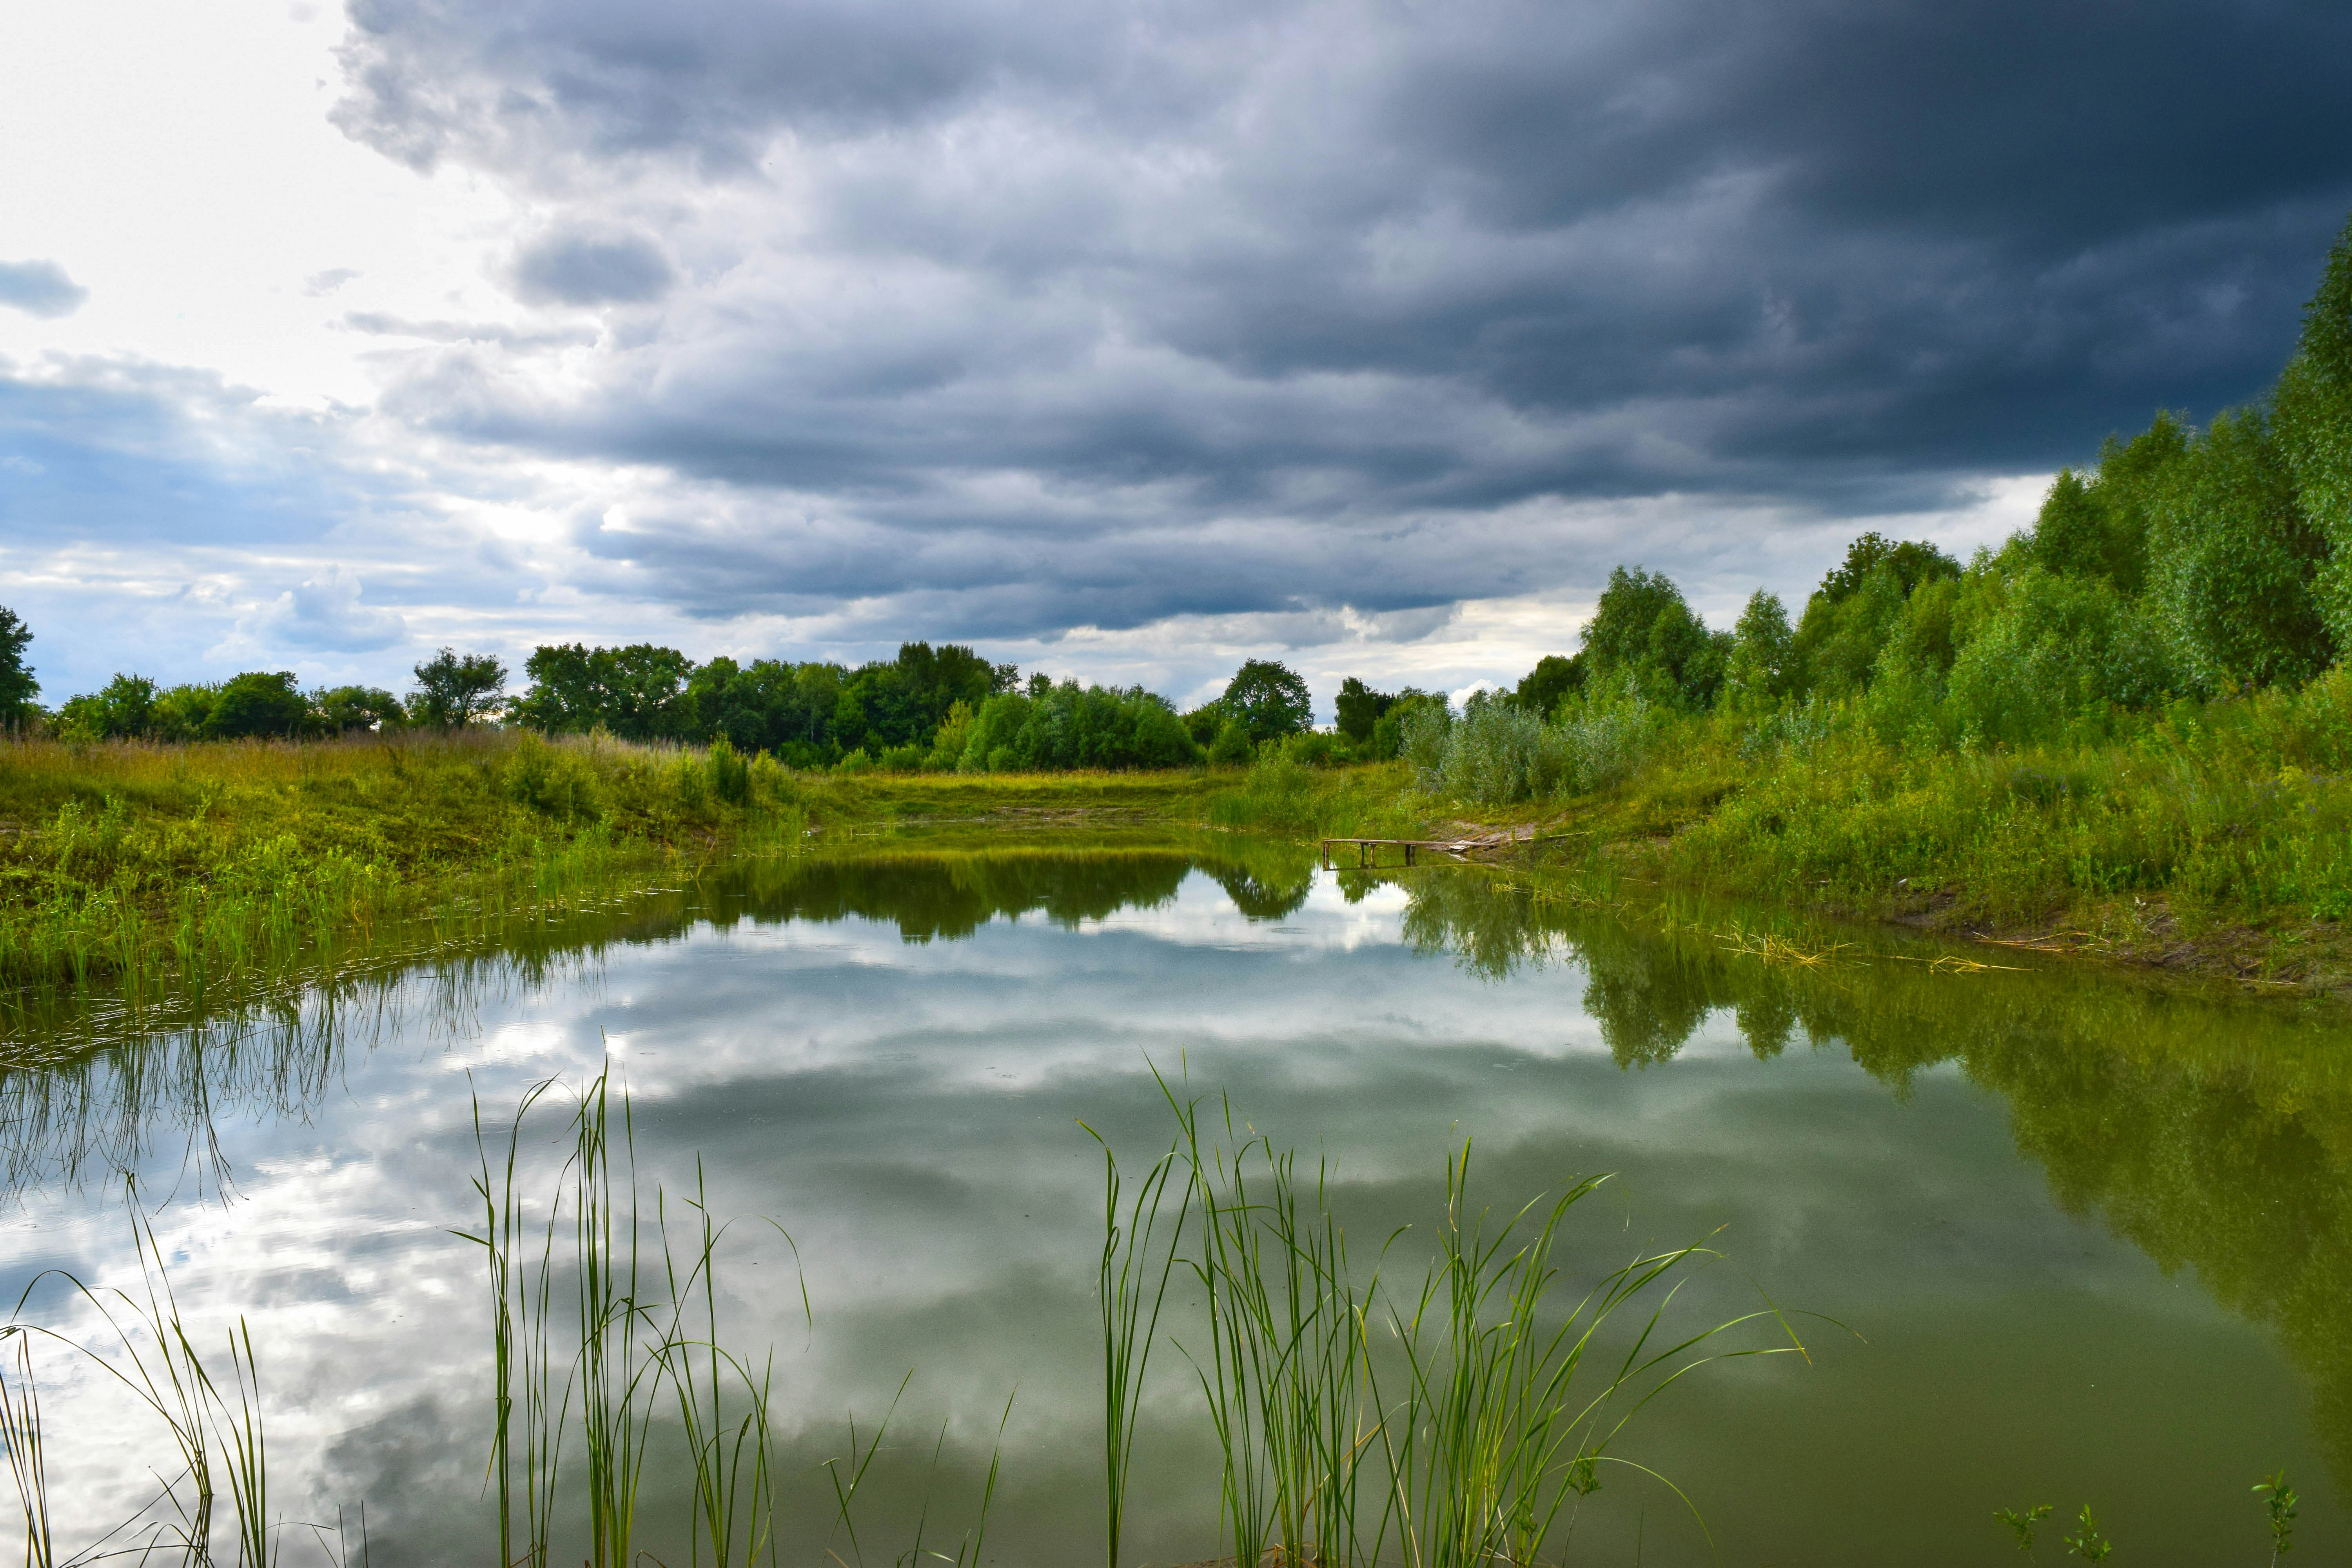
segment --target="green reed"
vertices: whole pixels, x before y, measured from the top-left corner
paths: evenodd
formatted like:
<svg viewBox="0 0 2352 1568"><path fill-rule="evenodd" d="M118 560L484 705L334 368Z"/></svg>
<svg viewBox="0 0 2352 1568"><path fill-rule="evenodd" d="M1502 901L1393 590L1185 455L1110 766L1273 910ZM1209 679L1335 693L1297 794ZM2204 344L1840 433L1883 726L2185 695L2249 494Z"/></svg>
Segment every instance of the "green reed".
<svg viewBox="0 0 2352 1568"><path fill-rule="evenodd" d="M163 1253L131 1185L125 1200L142 1276L142 1299L112 1287L91 1287L67 1270L47 1270L28 1283L16 1308L18 1319L31 1292L53 1274L69 1286L105 1321L119 1350L119 1360L35 1323L13 1322L0 1332L17 1338L22 1385L10 1419L9 1455L28 1523L28 1561L47 1562L50 1545L37 1401L33 1400L29 1345L35 1336L56 1342L100 1367L163 1422L181 1466L140 1514L157 1513L140 1547L121 1546L108 1555L175 1551L185 1564L211 1565L218 1476L226 1476L234 1514L237 1560L242 1568L261 1568L276 1560L268 1500L269 1470L257 1354L244 1320L228 1338L234 1406L194 1345L170 1280ZM127 1537L139 1525L136 1515L108 1535Z"/></svg>
<svg viewBox="0 0 2352 1568"><path fill-rule="evenodd" d="M1366 1310L1377 1284L1360 1290L1349 1279L1344 1235L1330 1211L1327 1168L1318 1165L1310 1198L1304 1197L1294 1155L1257 1135L1234 1147L1202 1142L1197 1105L1170 1095L1180 1125L1177 1142L1202 1217L1187 1266L1204 1291L1205 1349L1192 1358L1223 1460L1220 1486L1222 1525L1239 1562L1259 1563L1270 1550L1284 1563L1371 1561L1378 1557L1378 1527L1369 1553L1362 1550L1359 1476L1380 1411L1364 1341ZM1223 1105L1226 1135L1234 1135L1230 1103ZM1375 1493L1376 1525L1386 1513Z"/></svg>
<svg viewBox="0 0 2352 1568"><path fill-rule="evenodd" d="M687 1273L681 1278L668 1241L667 1213L660 1215L664 1263L673 1310L671 1326L656 1354L670 1384L694 1468L691 1561L700 1561L700 1541L707 1536L716 1568L755 1563L772 1540L777 1503L772 1421L773 1349L757 1365L721 1342L717 1312L719 1246L728 1226L715 1221L708 1203L706 1174L698 1157L695 1196L686 1202L698 1226ZM683 1327L699 1300L700 1338L688 1338ZM802 1301L814 1321L803 1281Z"/></svg>
<svg viewBox="0 0 2352 1568"><path fill-rule="evenodd" d="M1641 1255L1608 1269L1564 1312L1553 1308L1561 1229L1575 1207L1609 1180L1603 1175L1577 1181L1548 1205L1534 1199L1498 1226L1469 1202L1470 1143L1449 1159L1439 1256L1410 1309L1391 1301L1387 1325L1407 1364L1403 1397L1391 1405L1380 1431L1400 1534L1411 1562L1436 1568L1535 1561L1559 1527L1563 1508L1598 1489L1601 1463L1633 1464L1611 1451L1634 1415L1668 1385L1714 1360L1806 1352L1783 1315L1769 1304L1679 1338L1661 1332L1667 1310L1692 1265L1718 1256L1699 1243ZM1621 1314L1643 1314L1628 1345L1579 1383L1603 1330ZM1788 1343L1721 1350L1705 1349L1733 1330L1768 1319L1787 1334Z"/></svg>
<svg viewBox="0 0 2352 1568"><path fill-rule="evenodd" d="M475 1110L481 1230L458 1234L485 1248L493 1369L492 1447L485 1483L497 1493L502 1563L548 1568L564 1506L574 1505L591 1568L625 1568L644 1554L636 1545L643 1480L656 1449L684 1458L689 1473L688 1562L733 1568L778 1560L782 1475L772 1348L756 1352L730 1343L720 1321L722 1246L730 1226L712 1213L701 1163L673 1228L669 1195L655 1188L651 1243L645 1235L629 1099L604 1071L576 1097L564 1133L565 1157L542 1217L529 1220L521 1159L531 1110L558 1087L547 1079L526 1092L500 1141ZM846 1458L826 1461L835 1497L835 1522L857 1551L855 1504L897 1408L863 1440L853 1419ZM917 1524L919 1555L976 1564L999 1476L993 1456L976 1522L952 1558L920 1544L929 1512ZM803 1277L799 1307L814 1328L814 1309ZM773 1226L796 1258L790 1233Z"/></svg>
<svg viewBox="0 0 2352 1568"><path fill-rule="evenodd" d="M1139 1184L1120 1224L1122 1184L1116 1156L1098 1132L1080 1122L1105 1153L1105 1238L1098 1262L1097 1299L1101 1322L1104 1373L1105 1491L1108 1563L1118 1568L1125 1520L1140 1387L1146 1374L1171 1275L1176 1265L1175 1237L1181 1232L1194 1186L1189 1182L1177 1188L1178 1208L1162 1246L1160 1226L1178 1159L1173 1150L1155 1162Z"/></svg>
<svg viewBox="0 0 2352 1568"><path fill-rule="evenodd" d="M1404 1233L1391 1233L1361 1277L1351 1263L1328 1161L1307 1171L1295 1152L1238 1125L1230 1103L1220 1100L1221 1129L1161 1079L1178 1128L1171 1148L1125 1206L1108 1146L1104 1244L1100 1263L1109 1564L1118 1568L1126 1473L1149 1348L1175 1266L1202 1287L1202 1318L1187 1353L1220 1451L1220 1532L1236 1563L1372 1564L1400 1557L1414 1568L1475 1568L1538 1563L1572 1531L1575 1502L1598 1489L1601 1464L1640 1466L1612 1451L1641 1408L1674 1382L1716 1359L1805 1351L1772 1305L1676 1337L1662 1331L1675 1292L1692 1267L1717 1256L1701 1244L1643 1254L1604 1269L1576 1300L1560 1293L1562 1227L1607 1178L1586 1178L1497 1220L1470 1202L1470 1145L1449 1156L1436 1256L1415 1289L1400 1293L1383 1280L1382 1266ZM1718 1351L1719 1337L1769 1319L1788 1342ZM1613 1356L1599 1352L1605 1331L1619 1318L1635 1318ZM1182 1178L1171 1201L1169 1173L1181 1164ZM1158 1229L1172 1200L1175 1223Z"/></svg>
<svg viewBox="0 0 2352 1568"><path fill-rule="evenodd" d="M0 1371L0 1452L5 1455L24 1516L25 1529L24 1559L27 1568L53 1568L54 1552L47 1502L47 1484L39 1403L28 1338L14 1326L0 1331L0 1337L13 1340L18 1367L13 1382Z"/></svg>

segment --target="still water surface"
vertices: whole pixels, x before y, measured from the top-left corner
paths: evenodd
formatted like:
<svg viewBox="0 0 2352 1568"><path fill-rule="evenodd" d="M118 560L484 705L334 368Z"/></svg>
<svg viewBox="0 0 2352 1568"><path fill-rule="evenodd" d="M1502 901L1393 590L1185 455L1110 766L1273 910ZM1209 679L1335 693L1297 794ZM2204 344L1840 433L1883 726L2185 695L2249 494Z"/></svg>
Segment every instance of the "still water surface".
<svg viewBox="0 0 2352 1568"><path fill-rule="evenodd" d="M2006 1557L1994 1508L2090 1502L2131 1563L2259 1562L2267 1549L2251 1482L2283 1464L2303 1492L2302 1561L2341 1561L2352 1541L2352 1083L2340 1017L2152 990L2078 969L1943 973L1889 946L1808 971L1729 952L1704 919L1670 934L1441 868L1386 880L1165 849L997 855L918 851L752 868L530 952L412 973L285 1016L121 1047L65 1075L0 1078L13 1210L1 1244L11 1298L45 1268L134 1284L121 1176L135 1173L200 1335L244 1315L262 1352L279 1508L295 1520L366 1509L372 1563L481 1562L496 1554L484 1476L489 1359L478 1250L451 1234L477 1218L472 1095L496 1118L542 1078L582 1079L608 1058L633 1097L640 1181L678 1193L702 1161L715 1209L781 1224L735 1232L728 1257L731 1339L773 1344L797 1491L784 1560L852 1559L814 1468L900 1399L858 1528L866 1560L904 1552L921 1497L959 1533L1010 1395L988 1558L1009 1564L1099 1562L1099 1364L1093 1300L1102 1165L1080 1118L1141 1165L1171 1131L1151 1065L1229 1099L1250 1127L1336 1164L1349 1234L1372 1239L1437 1217L1447 1151L1474 1140L1479 1194L1507 1207L1587 1173L1618 1173L1573 1227L1573 1275L1711 1234L1727 1259L1699 1274L1675 1310L1692 1328L1770 1300L1836 1320L1793 1319L1811 1352L1710 1366L1643 1411L1622 1451L1675 1480L1702 1510L1726 1563L1965 1563ZM167 1450L91 1373L44 1359L54 1500L70 1541L141 1506ZM1139 1447L1131 1560L1181 1563L1215 1550L1215 1461L1181 1356L1163 1354ZM1572 1561L1715 1562L1670 1490L1621 1471L1584 1508ZM54 1282L36 1289L27 1314L79 1334L94 1326ZM676 1524L675 1474L650 1475L649 1535Z"/></svg>

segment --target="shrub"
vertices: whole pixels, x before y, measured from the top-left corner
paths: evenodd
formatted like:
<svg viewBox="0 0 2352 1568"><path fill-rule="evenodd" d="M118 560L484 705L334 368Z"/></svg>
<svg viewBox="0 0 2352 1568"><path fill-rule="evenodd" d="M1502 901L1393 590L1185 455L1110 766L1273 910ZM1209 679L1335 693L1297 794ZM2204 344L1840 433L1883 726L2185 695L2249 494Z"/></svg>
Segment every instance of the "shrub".
<svg viewBox="0 0 2352 1568"><path fill-rule="evenodd" d="M310 713L308 700L297 688L294 672L249 672L236 676L220 689L202 725L205 738L226 739L263 736L289 737L300 731Z"/></svg>
<svg viewBox="0 0 2352 1568"><path fill-rule="evenodd" d="M722 735L710 743L706 761L711 792L721 801L739 805L748 802L751 784L749 764L726 736Z"/></svg>
<svg viewBox="0 0 2352 1568"><path fill-rule="evenodd" d="M1237 767L1249 764L1254 752L1248 731L1239 719L1227 719L1207 752L1207 762L1213 767Z"/></svg>
<svg viewBox="0 0 2352 1568"><path fill-rule="evenodd" d="M2124 598L2105 577L2061 577L2032 565L2006 585L2000 608L1968 642L1954 665L1949 682L1949 723L1958 738L1972 743L2022 742L2056 737L2074 720L2109 704L2138 708L2162 700L2179 680L2164 638L2139 605Z"/></svg>
<svg viewBox="0 0 2352 1568"><path fill-rule="evenodd" d="M1574 766L1567 731L1492 693L1482 692L1471 698L1459 720L1449 726L1436 772L1437 789L1455 799L1491 805L1541 798L1554 795L1569 780Z"/></svg>
<svg viewBox="0 0 2352 1568"><path fill-rule="evenodd" d="M1312 768L1286 754L1282 747L1270 745L1261 750L1258 760L1250 769L1240 790L1216 797L1211 802L1210 819L1220 826L1302 833L1317 832L1321 826L1317 793L1317 775Z"/></svg>
<svg viewBox="0 0 2352 1568"><path fill-rule="evenodd" d="M1279 743L1279 755L1308 767L1329 767L1352 760L1349 747L1341 737L1328 732L1311 731L1290 736Z"/></svg>
<svg viewBox="0 0 2352 1568"><path fill-rule="evenodd" d="M1633 774L1644 759L1654 712L1637 687L1629 681L1612 691L1604 688L1564 710L1559 724L1570 762L1564 785L1577 794L1590 794L1614 787Z"/></svg>
<svg viewBox="0 0 2352 1568"><path fill-rule="evenodd" d="M499 766L498 779L502 793L511 799L553 819L565 822L596 820L604 814L604 792L594 768L577 751L551 744L534 733L524 733Z"/></svg>

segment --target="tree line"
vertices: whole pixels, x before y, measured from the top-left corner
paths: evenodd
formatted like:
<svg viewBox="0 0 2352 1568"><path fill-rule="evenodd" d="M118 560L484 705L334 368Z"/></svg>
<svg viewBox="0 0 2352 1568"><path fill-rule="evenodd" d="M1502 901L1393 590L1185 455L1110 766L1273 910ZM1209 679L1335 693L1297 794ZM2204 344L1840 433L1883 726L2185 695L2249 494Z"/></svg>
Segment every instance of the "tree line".
<svg viewBox="0 0 2352 1568"><path fill-rule="evenodd" d="M1480 695L1458 719L1432 703L1400 739L1430 782L1476 798L1511 798L1609 783L1631 769L1643 732L1669 715L1723 715L1761 736L1776 728L1860 721L1882 742L1918 750L2106 739L2129 714L2304 684L2352 653L2352 223L2329 253L2292 359L2264 395L2200 427L2168 411L2133 437L2110 437L2093 463L2056 476L2032 526L1964 564L1928 543L1863 534L1792 617L1779 596L1759 589L1729 630L1709 630L1668 578L1636 566L1615 569L1573 656L1546 657L1512 689Z"/></svg>
<svg viewBox="0 0 2352 1568"><path fill-rule="evenodd" d="M1730 629L1709 629L1669 578L1637 565L1614 569L1573 654L1545 657L1513 688L1479 695L1461 718L1545 744L1525 723L1580 725L1591 778L1608 774L1629 712L1762 717L1843 703L1888 742L1931 746L2024 743L2124 711L2305 681L2352 650L2352 223L2329 254L2292 359L2265 395L2199 428L2168 412L2129 440L2110 437L2094 464L2058 474L2032 527L1964 564L1930 544L1863 534L1791 617L1779 596L1759 589ZM66 735L195 739L310 734L502 719L537 730L703 743L721 739L796 767L990 770L1236 763L1274 752L1315 763L1412 754L1428 767L1455 720L1442 694L1342 682L1334 731L1315 734L1306 684L1279 662L1247 661L1217 699L1186 713L1153 692L1028 678L963 646L908 642L893 659L861 665L692 659L666 647L540 646L526 662L527 689L509 700L499 659L445 649L418 666L409 696L356 685L304 693L290 672L247 672L220 684L164 687L131 674L62 704L52 721ZM0 608L0 724L42 719L20 619Z"/></svg>
<svg viewBox="0 0 2352 1568"><path fill-rule="evenodd" d="M13 612L0 607L0 725L38 724L67 740L138 739L167 742L318 737L415 728L446 730L493 721L550 734L604 732L624 740L706 745L723 740L742 755L770 754L789 767L964 772L1156 768L1248 761L1262 748L1311 730L1312 704L1303 679L1279 662L1246 661L1218 698L1188 712L1141 687L1108 688L1021 673L959 644L902 643L895 658L850 668L836 663L714 658L703 664L660 646L541 645L524 663L525 689L509 694L509 669L494 655L443 649L414 668L415 689L404 696L367 685L302 689L293 672L247 671L222 682L164 686L137 674L119 674L99 691L70 697L50 714L35 701L40 688L25 657L32 634Z"/></svg>

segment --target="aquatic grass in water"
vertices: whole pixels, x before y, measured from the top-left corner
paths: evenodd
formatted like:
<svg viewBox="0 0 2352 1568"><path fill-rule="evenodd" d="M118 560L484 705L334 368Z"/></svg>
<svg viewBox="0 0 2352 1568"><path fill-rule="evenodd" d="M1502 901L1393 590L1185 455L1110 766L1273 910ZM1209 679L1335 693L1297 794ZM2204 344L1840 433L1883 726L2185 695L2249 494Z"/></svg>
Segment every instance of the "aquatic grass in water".
<svg viewBox="0 0 2352 1568"><path fill-rule="evenodd" d="M1102 1331L1107 1561L1110 1568L1118 1568L1140 1391L1148 1368L1170 1279L1178 1261L1174 1242L1182 1230L1193 1189L1190 1182L1177 1188L1178 1209L1163 1246L1160 1227L1178 1156L1173 1149L1155 1162L1142 1179L1121 1223L1122 1184L1116 1157L1100 1133L1080 1122L1103 1151L1105 1161L1105 1238L1098 1262L1097 1301Z"/></svg>
<svg viewBox="0 0 2352 1568"><path fill-rule="evenodd" d="M1598 1488L1600 1464L1633 1464L1612 1451L1642 1405L1696 1368L1725 1357L1805 1352L1772 1305L1678 1338L1662 1332L1680 1273L1715 1254L1701 1245L1643 1254L1608 1271L1565 1313L1553 1306L1561 1226L1605 1178L1580 1180L1549 1204L1533 1201L1498 1226L1469 1205L1469 1145L1449 1159L1437 1257L1414 1294L1402 1298L1384 1286L1379 1264L1359 1280L1334 1209L1330 1167L1318 1162L1310 1182L1294 1153L1255 1132L1242 1136L1229 1102L1220 1101L1223 1140L1205 1135L1200 1105L1160 1079L1178 1135L1125 1209L1109 1152L1101 1265L1109 1563L1118 1568L1119 1496L1147 1357L1135 1350L1139 1325L1158 1320L1172 1267L1182 1266L1202 1289L1200 1326L1171 1333L1192 1364L1221 1457L1220 1529L1236 1563L1373 1564L1396 1552L1417 1568L1473 1568L1534 1562L1568 1534L1561 1510ZM1620 1357L1579 1379L1612 1320L1648 1307ZM1717 1337L1768 1319L1787 1334L1788 1343L1715 1351ZM1171 1156L1186 1176L1164 1245L1152 1243L1167 1206ZM1397 1232L1380 1249L1382 1263L1403 1235Z"/></svg>
<svg viewBox="0 0 2352 1568"><path fill-rule="evenodd" d="M1484 1568L1560 1560L1571 1542L1577 1510L1613 1464L1648 1474L1622 1450L1630 1426L1664 1388L1716 1359L1804 1352L1772 1303L1694 1332L1668 1331L1676 1291L1692 1267L1716 1256L1704 1245L1641 1252L1571 1292L1567 1226L1604 1177L1497 1213L1473 1201L1468 1143L1450 1157L1431 1262L1409 1289L1392 1284L1408 1230L1389 1234L1362 1271L1351 1258L1333 1173L1251 1129L1221 1097L1212 1116L1161 1079L1177 1132L1140 1182L1128 1184L1105 1142L1104 1241L1098 1255L1108 1563L1118 1568L1140 1396L1163 1332L1189 1360L1218 1454L1219 1529L1237 1562ZM481 1209L495 1395L487 1488L497 1491L500 1562L542 1568L572 1551L614 1568L646 1556L638 1508L656 1452L686 1460L686 1563L780 1562L778 1405L772 1354L731 1347L718 1303L727 1225L712 1213L700 1164L690 1198L653 1194L651 1238L641 1224L631 1109L605 1072L572 1100L549 1204L534 1206L523 1169L528 1123L556 1083L535 1086L503 1129L476 1114ZM273 1561L285 1523L274 1518L257 1342L240 1320L226 1379L215 1379L184 1328L155 1238L133 1204L146 1300L77 1286L114 1328L125 1354L99 1362L167 1423L182 1461L151 1509L108 1537L195 1563L211 1562L215 1484L227 1490L240 1563ZM13 1324L17 1370L0 1383L0 1436L25 1509L28 1563L55 1563L29 1343L46 1330ZM851 1426L846 1451L825 1465L849 1561L863 1560L858 1501L898 1412L896 1398L876 1426ZM935 1546L929 1499L909 1510L914 1547L894 1560L979 1563L1000 1477L1007 1399L971 1528ZM2280 1475L2264 1481L2275 1554L2287 1550L2296 1498ZM1177 1277L1202 1286L1201 1309L1172 1327L1168 1290ZM2095 1560L2111 1549L2086 1509L2068 1548ZM1724 1336L1769 1321L1787 1339L1735 1346ZM2043 1510L2012 1518L2026 1548ZM931 1449L934 1480L946 1448L945 1425Z"/></svg>
<svg viewBox="0 0 2352 1568"><path fill-rule="evenodd" d="M28 1561L53 1561L37 1401L34 1394L30 1344L36 1336L56 1342L100 1368L164 1423L181 1463L151 1502L73 1560L175 1551L187 1564L211 1564L218 1474L225 1474L230 1492L238 1563L244 1568L259 1568L277 1560L272 1537L283 1525L269 1513L268 1450L257 1356L244 1320L229 1337L234 1408L194 1344L173 1291L161 1248L131 1184L125 1200L142 1273L143 1302L114 1288L92 1287L65 1270L47 1270L28 1283L16 1308L18 1319L32 1290L52 1274L65 1281L107 1324L121 1353L119 1361L35 1324L14 1321L0 1333L16 1339L21 1384L9 1404L7 1449L26 1521Z"/></svg>
<svg viewBox="0 0 2352 1568"><path fill-rule="evenodd" d="M529 1226L517 1176L524 1126L533 1107L556 1086L552 1079L535 1086L520 1100L498 1164L475 1105L483 1230L459 1234L485 1248L495 1378L489 1479L497 1490L502 1561L541 1567L550 1561L566 1439L575 1439L582 1453L582 1523L593 1568L625 1568L632 1562L641 1487L664 1384L674 1396L695 1481L689 1560L699 1563L706 1540L720 1568L753 1561L772 1538L776 1503L771 1370L729 1350L718 1337L718 1255L724 1226L712 1220L698 1172L695 1242L682 1270L669 1235L666 1197L656 1194L665 1302L646 1299L631 1108L623 1094L616 1118L608 1071L593 1079L576 1100L568 1129L570 1149L542 1226ZM571 1313L559 1326L555 1310L559 1235L570 1240ZM688 1314L698 1310L703 1334L687 1331Z"/></svg>

